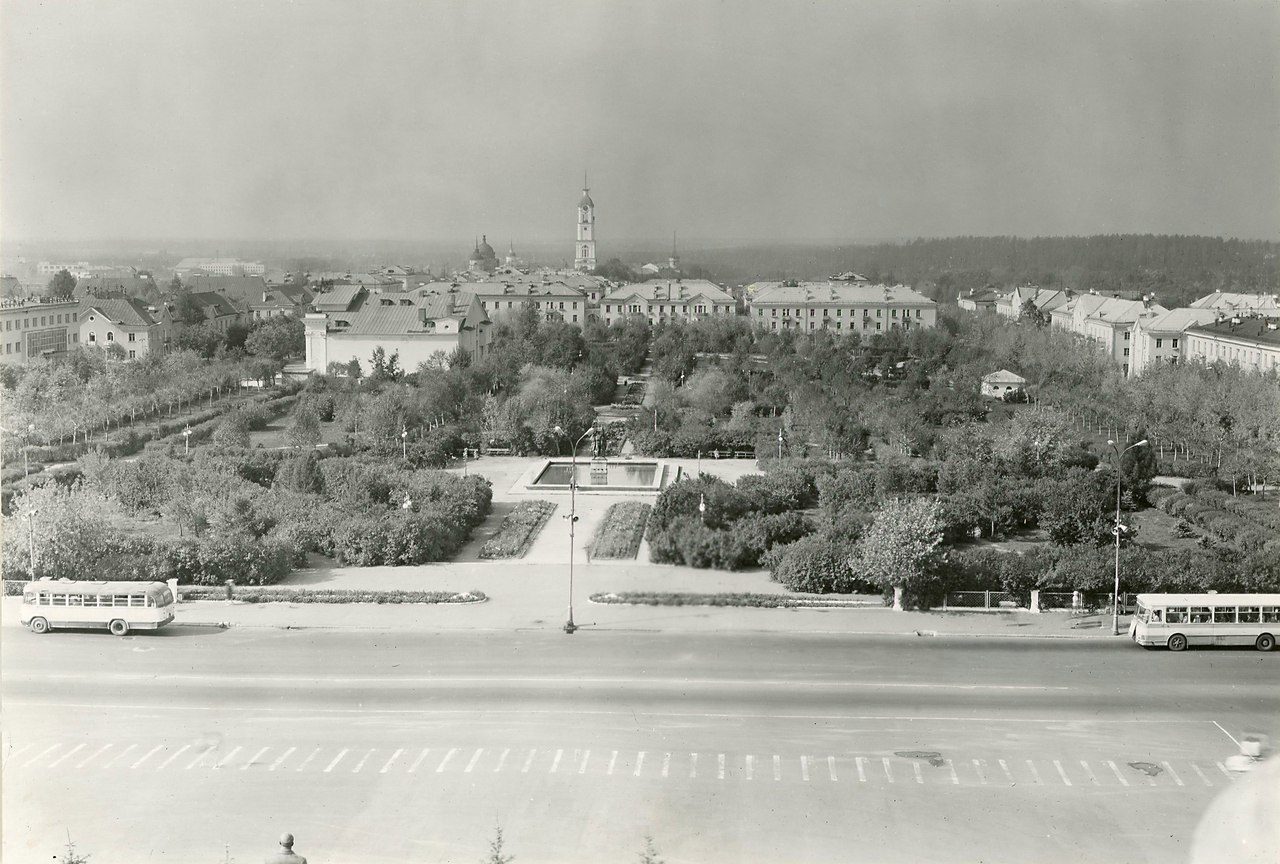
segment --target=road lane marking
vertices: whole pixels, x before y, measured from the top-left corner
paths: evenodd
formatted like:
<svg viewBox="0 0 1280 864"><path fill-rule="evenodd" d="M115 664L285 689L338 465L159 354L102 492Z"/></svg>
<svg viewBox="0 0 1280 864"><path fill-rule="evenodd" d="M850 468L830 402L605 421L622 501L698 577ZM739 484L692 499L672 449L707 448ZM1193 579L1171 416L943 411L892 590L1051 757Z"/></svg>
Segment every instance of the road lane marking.
<svg viewBox="0 0 1280 864"><path fill-rule="evenodd" d="M403 748L397 748L380 770L379 773L387 773L390 768L404 751Z"/></svg>
<svg viewBox="0 0 1280 864"><path fill-rule="evenodd" d="M99 755L109 748L113 746L112 742L103 745L100 749L77 765L77 769L85 767L85 766Z"/></svg>
<svg viewBox="0 0 1280 864"><path fill-rule="evenodd" d="M501 771L510 752L510 748L505 748L502 752L493 773L497 773Z"/></svg>
<svg viewBox="0 0 1280 864"><path fill-rule="evenodd" d="M359 773L376 750L371 748L359 761L352 770L352 773Z"/></svg>
<svg viewBox="0 0 1280 864"><path fill-rule="evenodd" d="M321 752L321 748L317 747L303 761L297 768L296 770L300 772L304 770L311 761Z"/></svg>
<svg viewBox="0 0 1280 864"><path fill-rule="evenodd" d="M1212 787L1213 783L1209 779L1202 771L1196 763L1190 763L1192 768L1202 781L1205 786Z"/></svg>
<svg viewBox="0 0 1280 864"><path fill-rule="evenodd" d="M556 772L563 755L563 749L557 749L549 772L553 774Z"/></svg>
<svg viewBox="0 0 1280 864"><path fill-rule="evenodd" d="M689 777L692 779L697 777L697 764L698 754L695 752L690 754L691 757L690 762L690 772Z"/></svg>
<svg viewBox="0 0 1280 864"><path fill-rule="evenodd" d="M165 768L179 757L183 753L190 748L191 744L186 744L172 754L155 769L159 771Z"/></svg>
<svg viewBox="0 0 1280 864"><path fill-rule="evenodd" d="M831 782L838 782L835 760L835 756L828 756L827 761L830 778Z"/></svg>
<svg viewBox="0 0 1280 864"><path fill-rule="evenodd" d="M895 780L891 768L891 764L888 757L883 757L882 762L887 781L892 784Z"/></svg>
<svg viewBox="0 0 1280 864"><path fill-rule="evenodd" d="M863 762L864 762L863 757L855 757L855 763L859 781L865 783L866 779Z"/></svg>
<svg viewBox="0 0 1280 864"><path fill-rule="evenodd" d="M979 779L980 785L987 785L987 779L980 759L973 759L972 761Z"/></svg>
<svg viewBox="0 0 1280 864"><path fill-rule="evenodd" d="M1017 785L1005 759L1001 759L997 761L1010 785Z"/></svg>
<svg viewBox="0 0 1280 864"><path fill-rule="evenodd" d="M16 750L11 750L4 755L4 763L7 764L14 760L31 747L32 745L29 743L24 745Z"/></svg>
<svg viewBox="0 0 1280 864"><path fill-rule="evenodd" d="M1169 762L1166 761L1161 763L1165 769L1172 778L1177 786L1185 786L1179 775L1174 770Z"/></svg>
<svg viewBox="0 0 1280 864"><path fill-rule="evenodd" d="M231 759L244 748L241 746L237 746L230 751L220 762L215 763L214 768L215 770L220 769L226 765Z"/></svg>
<svg viewBox="0 0 1280 864"><path fill-rule="evenodd" d="M943 760L948 768L950 778L953 785L958 785L959 781L954 762L950 759Z"/></svg>
<svg viewBox="0 0 1280 864"><path fill-rule="evenodd" d="M104 770L111 767L114 763L133 750L137 748L138 744L131 744L122 751L110 759L107 763L102 766Z"/></svg>
<svg viewBox="0 0 1280 864"><path fill-rule="evenodd" d="M48 768L52 769L68 758L84 748L87 745L83 742L60 756L51 763Z"/></svg>
<svg viewBox="0 0 1280 864"><path fill-rule="evenodd" d="M579 774L584 774L587 767L590 755L590 750L588 749L583 751L581 760L578 771Z"/></svg>
<svg viewBox="0 0 1280 864"><path fill-rule="evenodd" d="M54 743L39 753L28 762L24 763L23 767L28 767L37 762L45 756L55 750L61 747L62 743Z"/></svg>
<svg viewBox="0 0 1280 864"><path fill-rule="evenodd" d="M276 771L292 753L296 751L297 747L289 747L284 753L272 762L268 769L270 771Z"/></svg>
<svg viewBox="0 0 1280 864"><path fill-rule="evenodd" d="M664 754L661 772L661 776L666 779L669 775L669 772L672 755L671 751Z"/></svg>
<svg viewBox="0 0 1280 864"><path fill-rule="evenodd" d="M638 751L637 759L634 771L634 776L640 776L642 771L644 760L646 754L645 751Z"/></svg>
<svg viewBox="0 0 1280 864"><path fill-rule="evenodd" d="M808 757L803 755L800 758L802 782L809 782Z"/></svg>
<svg viewBox="0 0 1280 864"><path fill-rule="evenodd" d="M1065 772L1059 760L1052 760L1055 767L1065 786L1071 786L1072 782Z"/></svg>
<svg viewBox="0 0 1280 864"><path fill-rule="evenodd" d="M1128 781L1119 769L1115 762L1110 760L1106 760L1105 763L1111 770L1121 784L1126 787L1130 785Z"/></svg>
<svg viewBox="0 0 1280 864"><path fill-rule="evenodd" d="M450 748L447 752L442 760L439 764L436 770L436 773L443 773L449 762L457 751L457 748Z"/></svg>
<svg viewBox="0 0 1280 864"><path fill-rule="evenodd" d="M327 767L323 769L323 773L328 773L332 771L346 755L350 751L347 749L342 749Z"/></svg>
<svg viewBox="0 0 1280 864"><path fill-rule="evenodd" d="M613 750L610 759L607 770L607 775L612 775L615 767L618 754L618 750Z"/></svg>
<svg viewBox="0 0 1280 864"><path fill-rule="evenodd" d="M213 752L213 747L200 751L196 758L184 766L184 770L190 770L200 763L201 765L206 757Z"/></svg>
<svg viewBox="0 0 1280 864"><path fill-rule="evenodd" d="M912 764L916 781L919 785L924 783L922 773L922 769L919 761L913 761Z"/></svg>
<svg viewBox="0 0 1280 864"><path fill-rule="evenodd" d="M530 749L526 760L522 768L521 773L528 773L534 760L537 751L534 749Z"/></svg>
<svg viewBox="0 0 1280 864"><path fill-rule="evenodd" d="M431 752L430 748L424 748L412 764L408 770L408 773L416 773L418 768Z"/></svg>
<svg viewBox="0 0 1280 864"><path fill-rule="evenodd" d="M754 758L751 754L745 757L745 775L747 780L753 780Z"/></svg>
<svg viewBox="0 0 1280 864"><path fill-rule="evenodd" d="M478 748L472 756L464 769L464 773L471 773L484 752L483 748Z"/></svg>
<svg viewBox="0 0 1280 864"><path fill-rule="evenodd" d="M1218 768L1225 777L1229 780L1234 780L1235 778L1221 761L1215 763Z"/></svg>
<svg viewBox="0 0 1280 864"><path fill-rule="evenodd" d="M264 747L248 760L240 768L240 770L247 770L251 767L266 753L270 750L270 747Z"/></svg>
<svg viewBox="0 0 1280 864"><path fill-rule="evenodd" d="M1085 760L1080 760L1080 764L1085 771L1092 785L1100 785L1100 784L1093 770Z"/></svg>
<svg viewBox="0 0 1280 864"><path fill-rule="evenodd" d="M130 770L138 768L153 755L164 747L164 745L158 744L130 766Z"/></svg>
<svg viewBox="0 0 1280 864"><path fill-rule="evenodd" d="M1240 742L1233 736L1220 724L1216 720L1211 722L1238 747L1240 747Z"/></svg>
<svg viewBox="0 0 1280 864"><path fill-rule="evenodd" d="M1043 782L1035 765L1032 759L1028 759L1026 762L1036 785L1043 785Z"/></svg>
<svg viewBox="0 0 1280 864"><path fill-rule="evenodd" d="M780 756L774 753L773 758L773 772L775 781L781 781L781 763Z"/></svg>

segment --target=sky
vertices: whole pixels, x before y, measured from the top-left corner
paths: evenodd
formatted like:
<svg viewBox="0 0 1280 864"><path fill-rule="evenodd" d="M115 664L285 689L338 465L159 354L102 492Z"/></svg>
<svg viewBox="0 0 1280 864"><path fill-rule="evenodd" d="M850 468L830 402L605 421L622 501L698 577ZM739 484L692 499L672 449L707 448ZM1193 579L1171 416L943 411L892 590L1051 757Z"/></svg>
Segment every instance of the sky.
<svg viewBox="0 0 1280 864"><path fill-rule="evenodd" d="M598 242L681 236L706 240L851 241L923 236L1016 234L1185 233L1276 239L1280 232L1280 3L1011 2L606 2L313 2L4 0L0 5L0 234L11 241L185 238L457 240L485 232L496 246L571 237L584 170L596 203Z"/></svg>

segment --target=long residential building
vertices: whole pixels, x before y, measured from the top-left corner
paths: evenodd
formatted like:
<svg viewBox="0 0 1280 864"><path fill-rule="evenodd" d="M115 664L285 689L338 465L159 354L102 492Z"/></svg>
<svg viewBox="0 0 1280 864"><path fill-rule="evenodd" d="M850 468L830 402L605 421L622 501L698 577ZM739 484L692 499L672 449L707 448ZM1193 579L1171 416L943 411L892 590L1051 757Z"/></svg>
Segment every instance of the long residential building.
<svg viewBox="0 0 1280 864"><path fill-rule="evenodd" d="M0 300L0 334L3 338L3 349L0 353L0 361L10 364L23 364L65 352L79 344L78 322L80 302L73 298L24 298Z"/></svg>
<svg viewBox="0 0 1280 864"><path fill-rule="evenodd" d="M1186 331L1190 328L1212 322L1218 314L1211 309L1179 308L1163 312L1146 314L1139 317L1134 326L1131 342L1132 348L1127 374L1131 377L1140 375L1155 364L1163 363L1174 364L1184 362L1188 357Z"/></svg>
<svg viewBox="0 0 1280 864"><path fill-rule="evenodd" d="M1030 302L1037 311L1046 316L1067 304L1071 298L1071 293L1058 289L1041 288L1033 285L1017 286L1007 294L1001 294L994 300L994 309L999 315L1016 320L1020 317L1026 303Z"/></svg>
<svg viewBox="0 0 1280 864"><path fill-rule="evenodd" d="M1259 372L1273 372L1280 368L1280 317L1245 317L1235 316L1230 318L1222 318L1211 323L1191 327L1186 332L1188 360L1210 363L1220 362Z"/></svg>
<svg viewBox="0 0 1280 864"><path fill-rule="evenodd" d="M729 317L735 315L736 303L733 297L713 282L701 279L658 279L639 283L622 285L607 293L600 302L600 316L607 325L631 316L643 316L653 325L680 321L687 323L709 317Z"/></svg>
<svg viewBox="0 0 1280 864"><path fill-rule="evenodd" d="M854 332L867 335L898 329L930 328L936 325L936 302L907 286L840 281L812 282L787 281L783 282L758 282L746 287L749 318L755 326L769 331L791 330L814 331L826 329L842 333Z"/></svg>
<svg viewBox="0 0 1280 864"><path fill-rule="evenodd" d="M1211 309L1227 315L1262 315L1272 317L1280 316L1280 295L1273 294L1226 292L1215 292L1198 299L1190 304L1191 309Z"/></svg>
<svg viewBox="0 0 1280 864"><path fill-rule="evenodd" d="M567 323L581 325L587 320L589 300L582 290L559 281L495 281L470 282L433 282L415 289L410 294L419 298L449 294L476 297L482 309L491 319L515 314L531 305L547 320L559 319Z"/></svg>

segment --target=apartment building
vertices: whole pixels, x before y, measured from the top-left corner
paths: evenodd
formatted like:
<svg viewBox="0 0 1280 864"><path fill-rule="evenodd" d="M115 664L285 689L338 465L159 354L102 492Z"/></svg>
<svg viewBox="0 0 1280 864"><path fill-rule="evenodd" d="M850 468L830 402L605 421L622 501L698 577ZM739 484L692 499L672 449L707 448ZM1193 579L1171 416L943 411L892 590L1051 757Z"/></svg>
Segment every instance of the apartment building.
<svg viewBox="0 0 1280 864"><path fill-rule="evenodd" d="M42 358L62 353L79 344L78 322L80 302L71 298L46 299L42 298L20 298L0 300L0 335L3 339L3 348L0 352L0 362L20 365Z"/></svg>
<svg viewBox="0 0 1280 864"><path fill-rule="evenodd" d="M1187 358L1187 341L1185 334L1189 328L1213 322L1218 315L1213 309L1178 308L1164 312L1140 316L1134 325L1131 343L1132 347L1128 372L1130 377L1139 376L1154 364L1184 362Z"/></svg>
<svg viewBox="0 0 1280 864"><path fill-rule="evenodd" d="M1280 368L1280 318L1259 316L1246 317L1234 316L1220 318L1211 323L1192 327L1186 331L1187 359L1208 363L1221 362L1257 372L1273 372Z"/></svg>
<svg viewBox="0 0 1280 864"><path fill-rule="evenodd" d="M727 317L735 315L736 305L734 298L713 282L700 279L658 279L635 284L622 285L605 294L600 303L600 315L607 325L634 315L644 316L653 325L678 321L687 323L709 317Z"/></svg>
<svg viewBox="0 0 1280 864"><path fill-rule="evenodd" d="M853 332L870 335L896 329L930 328L936 325L936 305L934 301L905 285L890 285L843 281L809 282L786 281L782 282L760 282L747 286L748 316L755 326L769 331L798 330L807 332L825 329L841 333Z"/></svg>

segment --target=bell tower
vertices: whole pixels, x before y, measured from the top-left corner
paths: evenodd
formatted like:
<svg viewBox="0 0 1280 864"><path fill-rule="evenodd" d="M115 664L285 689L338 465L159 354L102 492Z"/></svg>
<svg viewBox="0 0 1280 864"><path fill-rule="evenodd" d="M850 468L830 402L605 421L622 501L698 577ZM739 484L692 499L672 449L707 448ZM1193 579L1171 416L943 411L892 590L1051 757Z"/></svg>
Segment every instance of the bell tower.
<svg viewBox="0 0 1280 864"><path fill-rule="evenodd" d="M584 174L584 184L581 197L577 209L577 226L574 269L584 271L593 271L596 266L596 256L594 234L594 204L589 194L589 189Z"/></svg>

